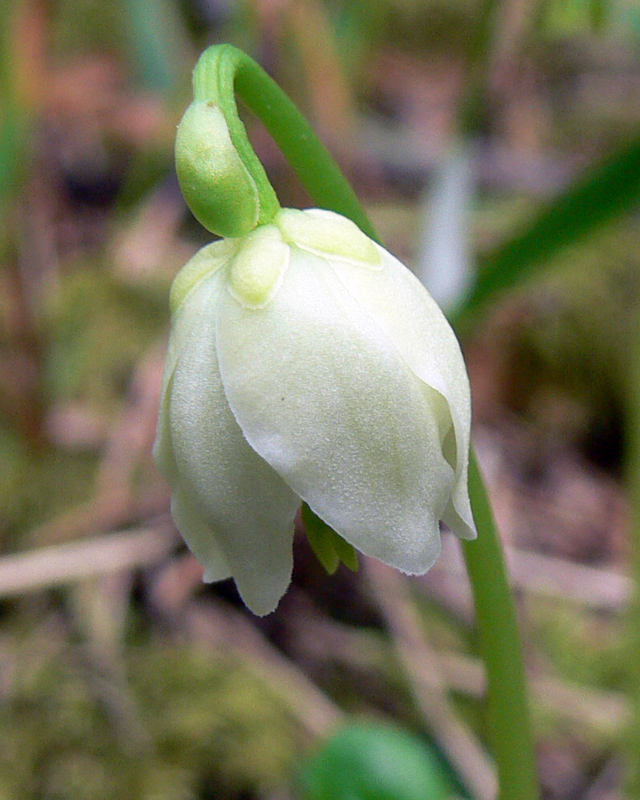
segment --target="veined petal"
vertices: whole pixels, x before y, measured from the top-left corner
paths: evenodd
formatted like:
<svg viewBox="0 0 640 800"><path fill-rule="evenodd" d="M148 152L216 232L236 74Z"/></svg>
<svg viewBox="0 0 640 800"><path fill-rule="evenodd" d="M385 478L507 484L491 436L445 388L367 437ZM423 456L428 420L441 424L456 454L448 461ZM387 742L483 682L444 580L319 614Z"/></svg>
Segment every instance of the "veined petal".
<svg viewBox="0 0 640 800"><path fill-rule="evenodd" d="M224 283L224 274L220 271L213 271L194 283L192 289L182 297L180 304L175 307L172 323L172 329L165 361L157 432L153 450L154 458L162 474L172 486L177 476L170 428L169 409L171 395L172 381L176 365L192 332L199 329L205 319L212 314L219 294ZM181 271L174 282L174 286L187 269L194 267L200 269L210 261L204 257L208 248L203 248Z"/></svg>
<svg viewBox="0 0 640 800"><path fill-rule="evenodd" d="M176 465L170 421L170 399L173 386L173 373L180 350L176 355L169 375L165 372L168 382L162 397L156 439L153 451L154 458L161 472L170 484L172 492L171 513L177 528L188 541L189 547L198 560L205 566L204 581L211 582L231 577L231 571L215 537L215 532L211 527L204 514L199 511L197 499L189 494L185 489ZM211 297L212 291L202 292L201 299L206 309L207 299Z"/></svg>
<svg viewBox="0 0 640 800"><path fill-rule="evenodd" d="M213 582L232 577L232 572L216 539L216 534L207 520L205 515L199 511L197 499L191 495L178 483L172 490L171 513L178 530L188 532L188 541L189 547L194 556L205 566L205 572L203 578L204 582Z"/></svg>
<svg viewBox="0 0 640 800"><path fill-rule="evenodd" d="M459 344L452 329L436 303L413 274L386 250L380 248L384 269L375 270L345 262L331 261L330 265L356 302L390 339L413 372L440 395L444 402L432 401L436 412L440 407L441 429L445 453L453 463L455 470L455 482L451 502L441 517L457 535L465 539L475 538L475 529L468 493L468 458L470 442L471 407L469 383ZM455 442L447 435L448 423L442 418L448 414L454 429Z"/></svg>
<svg viewBox="0 0 640 800"><path fill-rule="evenodd" d="M216 351L215 328L216 309L202 317L183 348L174 372L170 404L170 423L177 470L187 499L196 499L195 514L210 527L220 551L234 578L245 603L257 614L263 615L273 610L290 582L292 563L293 522L299 499L278 475L248 444L229 407L221 381ZM181 531L189 544L193 532L186 528ZM199 529L193 531L194 542L199 539Z"/></svg>
<svg viewBox="0 0 640 800"><path fill-rule="evenodd" d="M227 238L216 241L201 248L180 270L172 283L170 295L170 305L173 319L177 316L184 302L202 282L226 266L235 255L240 247L242 239Z"/></svg>
<svg viewBox="0 0 640 800"><path fill-rule="evenodd" d="M442 455L438 425L425 396L425 386L399 356L393 342L350 296L324 259L292 246L289 267L279 290L266 307L248 311L227 291L221 294L217 314L218 351L223 382L229 403L249 443L324 520L357 549L410 573L425 572L441 552L438 522L452 489L453 471Z"/></svg>
<svg viewBox="0 0 640 800"><path fill-rule="evenodd" d="M273 221L289 243L319 255L340 259L344 259L366 264L373 268L381 268L382 259L377 245L359 229L355 223L340 214L322 209L308 209L304 211L293 209L282 209Z"/></svg>

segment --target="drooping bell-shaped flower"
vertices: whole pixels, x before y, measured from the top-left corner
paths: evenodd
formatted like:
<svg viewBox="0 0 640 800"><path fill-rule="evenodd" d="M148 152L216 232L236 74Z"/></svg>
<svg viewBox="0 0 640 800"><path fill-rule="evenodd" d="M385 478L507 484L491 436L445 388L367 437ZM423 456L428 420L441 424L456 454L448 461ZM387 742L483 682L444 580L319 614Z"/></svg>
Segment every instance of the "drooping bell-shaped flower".
<svg viewBox="0 0 640 800"><path fill-rule="evenodd" d="M406 267L342 216L324 210L283 211L245 235L224 239L203 248L176 277L171 296L173 324L166 364L155 457L173 492L172 512L177 525L195 555L206 566L205 581L233 577L246 604L258 615L272 612L291 581L294 517L302 501L343 539L362 552L412 575L427 572L440 553L440 520L463 539L475 537L467 486L470 427L470 392L466 371L455 335L430 295Z"/></svg>

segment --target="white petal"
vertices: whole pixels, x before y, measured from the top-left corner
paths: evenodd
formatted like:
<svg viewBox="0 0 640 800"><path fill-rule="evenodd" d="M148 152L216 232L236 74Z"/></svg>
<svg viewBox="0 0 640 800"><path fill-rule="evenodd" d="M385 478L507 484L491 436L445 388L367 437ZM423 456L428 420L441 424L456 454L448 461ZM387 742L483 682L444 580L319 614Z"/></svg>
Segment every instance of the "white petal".
<svg viewBox="0 0 640 800"><path fill-rule="evenodd" d="M176 464L184 489L197 503L197 511L211 528L221 552L232 573L244 601L255 613L263 615L273 610L290 582L292 563L293 520L300 500L247 443L228 405L220 379L215 342L215 308L199 321L184 347L175 369L170 404L170 420ZM190 543L191 530L183 530L183 534ZM194 530L194 541L199 534Z"/></svg>
<svg viewBox="0 0 640 800"><path fill-rule="evenodd" d="M172 283L170 295L170 305L173 319L178 314L183 303L205 280L226 266L238 251L241 243L240 239L227 238L216 241L201 248L180 270Z"/></svg>
<svg viewBox="0 0 640 800"><path fill-rule="evenodd" d="M382 330L359 308L323 259L293 247L289 268L275 297L264 309L244 310L228 291L220 296L218 319L218 353L227 398L249 442L320 516L355 547L409 573L425 572L440 552L439 520L451 490L453 471L442 455L437 424L425 400L425 386L409 368Z"/></svg>
<svg viewBox="0 0 640 800"><path fill-rule="evenodd" d="M206 315L211 314L223 282L223 276L208 276L205 281L198 281L198 291L190 291L189 296L183 295L180 302L180 308L176 307L163 378L163 388L156 439L153 452L158 467L170 484L172 490L171 513L178 529L188 541L190 549L206 569L204 581L216 581L231 577L231 571L216 541L214 532L202 513L198 512L196 499L185 490L176 465L170 423L170 406L175 366L192 331L200 326ZM183 269L174 283L174 289L181 279L193 267L203 267L202 255L207 248L203 248ZM194 288L197 282L192 281Z"/></svg>
<svg viewBox="0 0 640 800"><path fill-rule="evenodd" d="M224 281L224 275L219 272L215 272L204 279L193 284L193 289L183 296L173 315L171 333L164 368L158 426L153 452L154 458L162 474L172 486L176 479L176 469L170 430L169 409L174 371L186 343L193 331L199 328L207 316L211 314ZM183 268L174 282L174 288L185 274L189 275L192 267L201 267L204 261L202 257L208 248L204 248Z"/></svg>
<svg viewBox="0 0 640 800"><path fill-rule="evenodd" d="M455 447L450 446L456 477L452 498L442 518L460 538L471 539L476 535L468 493L468 457L470 442L471 408L470 389L466 370L458 342L450 325L433 299L415 276L386 250L380 248L383 258L384 270L374 270L344 262L331 262L331 266L358 304L393 342L413 372L429 386L436 390L446 402L441 413L450 415L455 434ZM447 423L441 430L447 444Z"/></svg>
<svg viewBox="0 0 640 800"><path fill-rule="evenodd" d="M204 582L212 582L221 580L231 577L232 572L216 539L216 534L203 513L199 512L197 500L186 492L179 483L173 490L171 506L171 512L178 530L188 532L188 545L194 555L205 567Z"/></svg>

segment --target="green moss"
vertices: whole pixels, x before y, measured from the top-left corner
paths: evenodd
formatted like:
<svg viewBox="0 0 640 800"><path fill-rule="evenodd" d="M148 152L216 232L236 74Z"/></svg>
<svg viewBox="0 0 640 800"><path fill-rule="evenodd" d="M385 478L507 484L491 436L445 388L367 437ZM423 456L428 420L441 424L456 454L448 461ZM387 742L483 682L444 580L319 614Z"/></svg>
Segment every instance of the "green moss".
<svg viewBox="0 0 640 800"><path fill-rule="evenodd" d="M111 679L91 674L80 652L59 640L57 648L52 647L50 630L46 645L36 637L12 642L18 656L25 657L20 669L13 671L5 691L0 727L0 787L2 800L49 798L79 800L120 800L125 797L159 800L189 800L204 796L206 787L218 786L216 797L236 796L241 790L264 791L286 781L298 751L296 727L280 703L251 671L237 660L208 650L153 641L131 647L128 660L129 685L137 723L149 740L148 746L102 703L100 687ZM111 696L123 690L115 682L111 688ZM36 657L41 644L47 658Z"/></svg>
<svg viewBox="0 0 640 800"><path fill-rule="evenodd" d="M2 510L0 528L3 550L10 551L23 547L50 544L45 541L27 540L25 532L67 511L74 506L89 499L94 487L95 470L99 459L99 454L85 451L73 453L51 447L36 451L28 445L14 432L0 425L0 461L3 465L0 476L0 506Z"/></svg>
<svg viewBox="0 0 640 800"><path fill-rule="evenodd" d="M559 678L567 680L570 684L597 687L601 689L620 689L627 669L625 662L628 657L622 638L622 621L584 608L552 600L546 601L539 599L528 604L528 616L534 630L533 637L542 651L553 663Z"/></svg>
<svg viewBox="0 0 640 800"><path fill-rule="evenodd" d="M51 316L50 337L51 344L47 359L47 387L51 400L84 400L104 410L112 409L114 401L121 398L133 370L139 359L158 338L168 321L168 286L161 292L146 287L132 287L122 284L98 264L92 269L78 270L65 278L55 301Z"/></svg>

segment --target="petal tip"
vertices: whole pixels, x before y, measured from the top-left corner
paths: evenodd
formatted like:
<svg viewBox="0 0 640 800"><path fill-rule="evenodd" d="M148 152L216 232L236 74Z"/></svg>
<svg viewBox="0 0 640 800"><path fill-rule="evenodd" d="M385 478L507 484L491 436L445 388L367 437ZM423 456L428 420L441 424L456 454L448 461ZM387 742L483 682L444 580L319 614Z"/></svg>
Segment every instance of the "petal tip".
<svg viewBox="0 0 640 800"><path fill-rule="evenodd" d="M249 587L245 584L241 586L236 579L236 586L242 600L249 610L257 616L264 617L274 612L277 608L282 598L288 589L288 585L281 591L277 591L277 598L275 592L263 592L264 584L258 587L253 586ZM254 591L257 587L258 591Z"/></svg>

